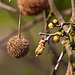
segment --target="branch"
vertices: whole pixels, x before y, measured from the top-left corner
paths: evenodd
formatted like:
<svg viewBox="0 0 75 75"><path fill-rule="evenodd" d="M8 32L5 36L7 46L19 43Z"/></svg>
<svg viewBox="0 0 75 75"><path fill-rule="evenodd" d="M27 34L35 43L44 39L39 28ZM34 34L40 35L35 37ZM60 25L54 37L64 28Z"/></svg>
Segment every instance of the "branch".
<svg viewBox="0 0 75 75"><path fill-rule="evenodd" d="M51 33L53 34L45 33L41 33L41 32L38 34L42 35L51 36L49 37L56 36L60 36L59 33Z"/></svg>
<svg viewBox="0 0 75 75"><path fill-rule="evenodd" d="M49 14L47 20L46 17L46 12L45 9L43 13L44 15L44 24L45 22L44 28L44 32L48 32L44 34L50 34L48 33L49 31L47 21L49 18L50 17L51 18L52 17L51 13ZM50 35L47 35L43 37L46 38L47 38L48 45L50 50L51 50L54 55L54 56L58 58L58 55L56 51L51 45L49 39L51 36ZM41 31L39 34L42 35Z"/></svg>
<svg viewBox="0 0 75 75"><path fill-rule="evenodd" d="M20 12L19 20L18 31L18 37L21 38L21 21L22 13Z"/></svg>
<svg viewBox="0 0 75 75"><path fill-rule="evenodd" d="M29 23L22 26L21 28L22 32L24 30L26 30L30 28L36 24L43 19L42 15L41 15L37 17L36 18L34 21L29 22ZM15 30L11 33L2 39L0 41L0 45L7 41L10 37L16 34L17 34L18 29Z"/></svg>
<svg viewBox="0 0 75 75"><path fill-rule="evenodd" d="M73 74L75 71L72 69L75 68L74 64L75 64L74 60L75 62L75 58L74 53L70 44L70 41L67 41L63 44L66 50L68 57L68 66L67 70L66 75L75 75Z"/></svg>
<svg viewBox="0 0 75 75"><path fill-rule="evenodd" d="M60 12L64 15L70 16L72 12L70 7L69 9L67 9Z"/></svg>
<svg viewBox="0 0 75 75"><path fill-rule="evenodd" d="M71 0L72 10L72 16L70 20L70 21L75 22L75 0Z"/></svg>
<svg viewBox="0 0 75 75"><path fill-rule="evenodd" d="M54 14L60 23L64 23L65 21L62 15L56 7L56 4L55 6L54 0L48 0L49 2L50 8L51 10ZM63 28L66 32L68 28L69 27L65 25Z"/></svg>
<svg viewBox="0 0 75 75"><path fill-rule="evenodd" d="M48 28L46 16L46 10L43 11L44 23L44 32L48 32L48 29L46 28Z"/></svg>
<svg viewBox="0 0 75 75"><path fill-rule="evenodd" d="M63 17L59 11L56 7L55 2L54 4L54 0L49 0L49 3L51 11L52 11L58 20L58 21L64 23L62 22L66 22L65 21Z"/></svg>
<svg viewBox="0 0 75 75"><path fill-rule="evenodd" d="M43 13L44 17L44 21L45 25L44 28L44 32L47 32L47 35L49 31L48 27L47 20L53 16L53 13L50 13L47 18L46 20L46 13L45 9ZM49 42L48 43L49 48L57 59L59 56L55 49L54 49L50 43L49 38L52 36L46 35L47 37L44 36L45 39L46 37L45 41ZM66 63L63 59L62 61L66 66L67 63L67 61Z"/></svg>
<svg viewBox="0 0 75 75"><path fill-rule="evenodd" d="M55 55L56 58L58 58L59 57L59 59L60 59L61 56L63 56L63 54L62 53L60 57L58 55L54 48L51 45L49 40L49 38L51 38L52 36L56 36L57 35L57 36L61 36L58 33L50 34L49 33L39 33L40 35L46 35L47 37L46 41L48 41L48 45L49 45L49 47L54 55ZM67 62L64 61L63 59L62 62L67 65ZM63 50L65 54L65 50ZM59 60L58 61L59 61ZM61 60L60 60L61 61Z"/></svg>
<svg viewBox="0 0 75 75"><path fill-rule="evenodd" d="M8 10L14 13L17 13L17 10L16 9L9 6L5 4L0 1L0 7Z"/></svg>
<svg viewBox="0 0 75 75"><path fill-rule="evenodd" d="M64 48L60 55L56 65L55 67L52 75L56 75L56 71L57 71L61 61L63 57L66 52L65 48Z"/></svg>
<svg viewBox="0 0 75 75"><path fill-rule="evenodd" d="M56 58L59 58L59 56L57 52L55 50L51 45L49 41L48 42L49 48L51 49L53 54L54 54ZM63 64L67 65L67 62L63 60L62 59Z"/></svg>

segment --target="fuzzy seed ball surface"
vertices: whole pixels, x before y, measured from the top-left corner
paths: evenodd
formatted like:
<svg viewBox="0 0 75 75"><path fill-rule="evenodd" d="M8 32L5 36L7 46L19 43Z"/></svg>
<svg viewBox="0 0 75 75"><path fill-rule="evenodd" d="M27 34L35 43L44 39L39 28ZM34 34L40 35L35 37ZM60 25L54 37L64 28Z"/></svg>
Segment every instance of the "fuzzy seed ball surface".
<svg viewBox="0 0 75 75"><path fill-rule="evenodd" d="M16 58L20 58L24 56L28 53L29 49L29 44L28 40L23 37L19 38L18 36L14 36L12 37L11 37L7 43L7 52L12 56Z"/></svg>
<svg viewBox="0 0 75 75"><path fill-rule="evenodd" d="M48 2L48 0L17 0L18 7L20 11L21 12L26 15L33 15L37 14L46 8L48 8L49 7Z"/></svg>

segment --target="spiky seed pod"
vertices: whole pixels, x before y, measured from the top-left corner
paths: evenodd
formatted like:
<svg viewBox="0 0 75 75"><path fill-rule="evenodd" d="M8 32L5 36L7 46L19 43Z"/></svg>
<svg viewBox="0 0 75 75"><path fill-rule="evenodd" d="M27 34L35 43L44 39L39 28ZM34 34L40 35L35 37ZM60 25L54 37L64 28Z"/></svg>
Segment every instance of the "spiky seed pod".
<svg viewBox="0 0 75 75"><path fill-rule="evenodd" d="M20 11L21 12L26 15L33 15L37 14L46 8L48 8L49 7L48 2L48 0L17 0L18 7Z"/></svg>
<svg viewBox="0 0 75 75"><path fill-rule="evenodd" d="M28 40L23 37L19 38L18 36L14 36L12 37L11 37L7 43L7 52L12 56L16 58L20 58L24 56L28 53L29 49L29 44Z"/></svg>

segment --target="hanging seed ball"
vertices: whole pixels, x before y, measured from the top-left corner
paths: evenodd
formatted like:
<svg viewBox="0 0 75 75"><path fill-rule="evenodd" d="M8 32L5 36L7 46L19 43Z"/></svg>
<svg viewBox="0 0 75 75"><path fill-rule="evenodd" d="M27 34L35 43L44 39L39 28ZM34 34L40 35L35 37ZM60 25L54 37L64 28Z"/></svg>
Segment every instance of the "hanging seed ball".
<svg viewBox="0 0 75 75"><path fill-rule="evenodd" d="M28 53L29 49L29 44L28 40L23 37L19 38L18 36L14 36L12 37L11 37L7 43L7 52L12 56L16 58L20 58L24 56Z"/></svg>
<svg viewBox="0 0 75 75"><path fill-rule="evenodd" d="M21 12L26 15L33 15L37 14L46 8L48 8L49 7L48 2L48 0L17 0L18 7L20 11Z"/></svg>

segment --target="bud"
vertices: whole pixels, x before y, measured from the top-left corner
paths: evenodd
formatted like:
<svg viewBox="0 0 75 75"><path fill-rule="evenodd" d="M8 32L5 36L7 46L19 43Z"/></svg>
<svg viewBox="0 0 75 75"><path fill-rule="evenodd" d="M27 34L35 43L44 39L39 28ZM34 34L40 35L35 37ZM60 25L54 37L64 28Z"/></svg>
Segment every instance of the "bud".
<svg viewBox="0 0 75 75"><path fill-rule="evenodd" d="M41 55L42 52L45 46L45 44L44 40L41 40L39 43L39 44L35 51L36 55L36 56Z"/></svg>
<svg viewBox="0 0 75 75"><path fill-rule="evenodd" d="M55 24L59 23L58 22L57 19L54 19L53 22Z"/></svg>
<svg viewBox="0 0 75 75"><path fill-rule="evenodd" d="M48 26L50 28L54 28L54 27L53 23L49 23Z"/></svg>
<svg viewBox="0 0 75 75"><path fill-rule="evenodd" d="M60 40L59 36L54 36L53 41L56 43L58 43Z"/></svg>

